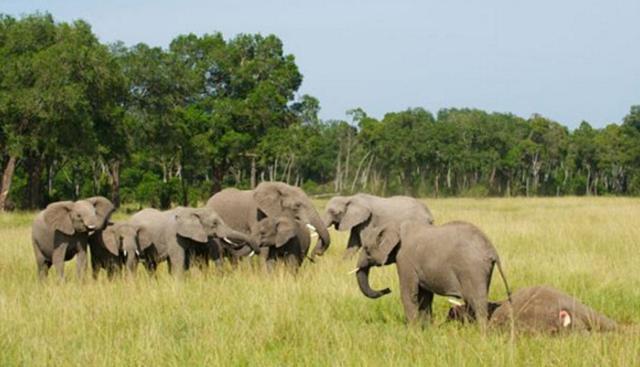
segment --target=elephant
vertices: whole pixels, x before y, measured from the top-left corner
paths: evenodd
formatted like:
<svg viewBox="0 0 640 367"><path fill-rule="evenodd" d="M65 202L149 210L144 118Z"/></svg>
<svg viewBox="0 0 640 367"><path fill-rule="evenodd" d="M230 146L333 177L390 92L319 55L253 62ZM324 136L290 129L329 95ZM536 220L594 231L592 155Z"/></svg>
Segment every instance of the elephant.
<svg viewBox="0 0 640 367"><path fill-rule="evenodd" d="M97 196L77 201L63 201L51 203L43 210L36 215L32 227L32 241L37 267L38 276L42 281L47 275L49 269L53 264L61 280L64 278L64 262L70 260L77 255L77 276L83 280L87 265L87 243L90 232L97 231L104 228L115 208L109 200L103 197Z"/></svg>
<svg viewBox="0 0 640 367"><path fill-rule="evenodd" d="M108 277L111 278L126 265L127 269L130 274L134 274L137 266L137 256L138 252L137 239L138 236L143 236L142 229L134 227L126 222L113 223L109 222L105 229L96 231L88 237L88 241L91 254L91 262L94 280L98 277L99 271L103 269L107 272Z"/></svg>
<svg viewBox="0 0 640 367"><path fill-rule="evenodd" d="M136 213L130 218L129 223L135 228L144 228L144 236L137 238L139 257L145 261L148 269L153 270L160 262L168 260L170 272L180 277L184 271L188 269L192 260L199 255L207 263L209 258L213 258L217 265L221 265L220 247L238 248L246 245L258 252L260 250L249 235L231 229L212 208L197 208L179 207L165 212L149 208Z"/></svg>
<svg viewBox="0 0 640 367"><path fill-rule="evenodd" d="M377 298L391 292L388 288L379 291L371 289L369 282L369 271L372 266L380 266L396 263L405 315L409 323L430 321L434 294L450 297L463 300L473 309L482 328L486 326L487 314L487 297L494 265L497 265L508 295L511 294L496 250L483 232L470 223L457 221L438 226L433 226L422 221L405 221L399 225L394 223L365 229L361 234L364 248L359 257L358 266L355 270L360 289L364 295L370 298Z"/></svg>
<svg viewBox="0 0 640 367"><path fill-rule="evenodd" d="M414 198L406 196L396 196L385 198L372 195L359 193L352 196L335 196L327 203L324 215L324 222L327 227L334 226L336 230L343 231L351 230L344 258L351 258L361 248L361 238L360 233L366 228L392 222L399 223L406 220L415 220L427 224L433 224L434 218L429 209L422 203Z"/></svg>
<svg viewBox="0 0 640 367"><path fill-rule="evenodd" d="M549 286L533 286L520 289L514 292L511 297L511 301L488 302L489 314L489 326L497 328L509 328L511 324L511 318L513 315L513 324L516 330L526 332L538 332L554 334L572 331L614 331L617 327L616 322L585 305L573 297L561 291ZM450 308L447 320L464 320L470 311L466 305L460 305Z"/></svg>
<svg viewBox="0 0 640 367"><path fill-rule="evenodd" d="M254 190L240 190L233 188L227 188L213 195L208 201L206 206L214 209L232 229L251 235L251 234L258 221L265 217L271 217L288 216L301 223L308 224L318 233L318 240L316 246L317 254L321 255L330 246L330 235L319 214L308 197L302 189L282 182L262 182ZM239 257L249 254L250 250L246 247L238 251L231 251L231 263L236 263Z"/></svg>
<svg viewBox="0 0 640 367"><path fill-rule="evenodd" d="M309 230L306 225L287 216L282 216L278 217L265 217L258 222L253 232L255 237L261 248L261 256L263 256L268 270L272 269L276 260L283 260L293 269L299 268L307 255L310 245L311 238Z"/></svg>

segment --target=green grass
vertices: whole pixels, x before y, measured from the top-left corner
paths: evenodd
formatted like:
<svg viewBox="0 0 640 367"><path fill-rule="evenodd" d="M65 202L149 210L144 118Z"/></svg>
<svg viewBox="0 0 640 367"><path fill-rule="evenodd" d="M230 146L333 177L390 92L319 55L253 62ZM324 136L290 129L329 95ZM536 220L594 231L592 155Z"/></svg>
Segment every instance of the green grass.
<svg viewBox="0 0 640 367"><path fill-rule="evenodd" d="M97 366L206 365L417 365L470 366L481 365L640 366L640 236L640 200L624 198L556 198L550 199L427 199L438 223L456 219L472 221L486 232L499 251L512 288L545 283L564 290L623 324L620 332L601 334L576 334L567 336L517 335L512 339L508 333L490 332L484 337L477 328L443 323L448 304L444 298L436 297L434 324L426 330L405 326L394 266L374 269L371 276L374 287L391 286L393 294L374 301L361 296L354 277L346 275L355 262L340 260L348 234L332 232L333 243L328 254L314 264L306 264L297 276L281 271L268 276L246 264L237 271L227 271L224 276L193 270L183 282L172 279L162 265L156 280L141 272L135 280L124 279L77 282L73 261L66 264L67 282L60 284L51 273L47 284L38 284L30 239L30 222L34 213L0 214L0 366L81 365ZM504 299L505 292L496 274L491 291L492 299Z"/></svg>

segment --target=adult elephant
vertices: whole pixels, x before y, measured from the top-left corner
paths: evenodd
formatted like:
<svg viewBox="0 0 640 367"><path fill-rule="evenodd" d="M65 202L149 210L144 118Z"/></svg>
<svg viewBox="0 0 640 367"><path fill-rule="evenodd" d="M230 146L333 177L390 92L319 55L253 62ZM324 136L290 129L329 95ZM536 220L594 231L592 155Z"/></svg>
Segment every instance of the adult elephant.
<svg viewBox="0 0 640 367"><path fill-rule="evenodd" d="M280 182L262 182L254 190L240 190L233 188L225 189L214 195L208 200L206 206L215 209L229 226L235 230L251 235L258 221L266 217L279 217L284 216L292 218L296 221L312 227L319 234L315 254L320 255L330 246L330 238L328 230L312 202L302 189ZM250 250L245 248L232 254L232 261L236 261L238 257L248 254ZM263 248L261 254L264 259L268 248Z"/></svg>
<svg viewBox="0 0 640 367"><path fill-rule="evenodd" d="M143 228L145 236L137 238L139 256L148 263L148 268L154 269L157 264L168 259L170 272L179 276L189 268L191 262L196 255L202 255L206 264L209 257L213 257L216 264L221 265L221 259L218 250L221 246L225 247L236 248L247 245L255 250L259 250L251 237L229 227L212 208L195 208L179 207L168 211L161 211L154 209L145 209L133 215L128 222L135 228Z"/></svg>
<svg viewBox="0 0 640 367"><path fill-rule="evenodd" d="M386 198L360 193L350 196L335 196L327 203L324 215L324 221L327 227L333 226L340 231L350 231L345 258L351 258L362 245L360 234L366 228L392 223L400 223L406 220L412 220L427 224L432 224L434 220L432 214L426 205L414 198L406 196L394 196Z"/></svg>
<svg viewBox="0 0 640 367"><path fill-rule="evenodd" d="M47 276L49 268L53 265L61 279L64 278L64 262L68 261L77 255L77 273L79 278L83 278L87 265L87 244L89 233L95 231L103 229L107 223L110 216L115 209L114 205L106 198L98 196L76 201L63 201L51 203L35 217L32 227L32 241L37 267L38 275L41 280Z"/></svg>
<svg viewBox="0 0 640 367"><path fill-rule="evenodd" d="M488 318L487 298L494 265L497 265L500 274L503 279L507 293L510 294L497 252L485 234L472 224L464 222L452 222L438 227L415 221L406 221L399 225L393 224L367 228L362 234L364 250L361 252L356 271L358 284L363 294L370 298L377 298L391 292L388 288L380 291L371 289L369 282L369 272L371 267L396 263L399 280L401 297L408 322L430 320L434 294L460 299L467 303L473 311L481 325L485 325Z"/></svg>
<svg viewBox="0 0 640 367"><path fill-rule="evenodd" d="M94 279L98 277L100 270L105 270L109 278L113 277L115 273L121 271L125 265L129 273L135 273L137 264L138 244L138 237L143 238L145 234L144 229L135 227L126 222L119 222L117 223L109 223L103 230L99 230L90 235L88 240L91 257L91 264Z"/></svg>

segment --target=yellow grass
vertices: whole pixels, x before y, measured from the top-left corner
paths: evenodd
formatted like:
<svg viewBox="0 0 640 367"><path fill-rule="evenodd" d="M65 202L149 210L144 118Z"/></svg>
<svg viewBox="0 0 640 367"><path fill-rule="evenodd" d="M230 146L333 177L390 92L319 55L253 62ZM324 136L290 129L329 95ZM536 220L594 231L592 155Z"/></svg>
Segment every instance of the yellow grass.
<svg viewBox="0 0 640 367"><path fill-rule="evenodd" d="M0 214L0 366L80 365L93 366L216 365L410 365L473 366L477 365L640 366L640 205L638 198L554 198L550 199L426 199L439 224L457 218L475 223L488 234L500 254L512 288L547 283L570 293L624 325L619 332L604 334L578 334L560 337L518 335L514 340L507 334L492 332L484 336L474 327L443 324L448 302L437 296L434 325L425 330L405 326L394 266L372 270L372 282L375 287L391 286L394 293L379 300L369 300L360 294L354 276L346 275L355 262L340 260L348 234L332 232L333 243L328 254L314 264L306 264L296 277L282 271L267 276L247 264L222 276L195 270L183 281L176 281L167 275L163 265L156 279L149 278L142 270L136 280L119 279L77 282L73 261L66 264L67 282L60 284L51 273L48 284L38 284L30 241L30 223L33 213ZM504 299L505 292L496 274L491 291L493 299Z"/></svg>

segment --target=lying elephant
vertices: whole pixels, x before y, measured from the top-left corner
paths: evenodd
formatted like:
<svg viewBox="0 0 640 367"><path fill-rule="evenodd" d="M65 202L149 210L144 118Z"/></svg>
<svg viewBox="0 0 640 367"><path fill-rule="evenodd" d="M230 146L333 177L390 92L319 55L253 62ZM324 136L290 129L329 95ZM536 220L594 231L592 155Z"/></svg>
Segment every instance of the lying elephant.
<svg viewBox="0 0 640 367"><path fill-rule="evenodd" d="M388 288L380 291L371 289L369 283L369 271L372 266L380 266L396 263L400 286L401 297L407 320L411 322L431 319L433 294L463 299L478 317L481 326L485 325L488 313L487 306L487 295L494 265L498 266L508 294L509 288L503 273L497 252L486 236L476 227L469 223L461 222L453 222L440 226L434 226L420 221L405 221L399 227L395 224L368 228L361 233L364 249L361 253L356 271L359 286L363 294L370 298L377 298L391 292Z"/></svg>
<svg viewBox="0 0 640 367"><path fill-rule="evenodd" d="M138 252L137 237L144 235L142 230L131 225L126 222L121 222L117 223L109 223L105 229L96 231L90 235L88 241L91 254L91 262L93 275L94 279L98 277L100 270L105 270L109 278L113 277L115 273L121 271L125 263L129 273L134 273L137 265L137 256Z"/></svg>
<svg viewBox="0 0 640 367"><path fill-rule="evenodd" d="M528 332L536 332L555 333L580 330L593 331L611 331L617 328L616 322L583 304L575 298L549 286L535 286L520 289L512 294L511 302L505 301L488 303L490 326L501 328L508 328L511 324L511 315L513 315L514 326L516 330ZM449 311L448 320L464 320L471 311L467 306L453 306Z"/></svg>
<svg viewBox="0 0 640 367"><path fill-rule="evenodd" d="M128 223L135 228L143 228L148 235L144 240L138 239L138 250L141 258L145 260L149 269L155 269L155 265L165 260L169 260L169 271L179 276L188 269L193 258L198 255L203 256L205 264L211 256L217 265L221 265L220 246L239 248L246 245L259 252L259 249L251 237L230 228L212 208L192 208L180 207L166 211L161 211L154 209L145 209L133 215Z"/></svg>
<svg viewBox="0 0 640 367"><path fill-rule="evenodd" d="M255 237L255 241L261 246L260 251L260 255L265 261L267 269L271 270L277 260L284 261L291 267L295 269L299 268L307 255L310 245L311 239L310 232L307 225L287 216L279 217L266 217L259 221L253 231Z"/></svg>
<svg viewBox="0 0 640 367"><path fill-rule="evenodd" d="M103 229L107 223L110 216L115 209L113 205L108 199L99 196L76 201L62 201L49 204L44 210L37 214L32 225L32 241L39 278L42 279L47 276L49 268L53 265L61 279L64 278L64 262L70 260L77 255L77 273L79 278L83 278L87 265L87 244L89 233L95 231Z"/></svg>

